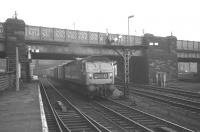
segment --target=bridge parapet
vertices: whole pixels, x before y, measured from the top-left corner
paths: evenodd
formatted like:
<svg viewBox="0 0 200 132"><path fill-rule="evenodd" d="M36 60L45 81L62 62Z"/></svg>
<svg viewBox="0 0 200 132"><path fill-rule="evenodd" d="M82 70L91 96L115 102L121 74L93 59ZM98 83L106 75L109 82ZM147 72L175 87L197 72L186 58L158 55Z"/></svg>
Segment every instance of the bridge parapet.
<svg viewBox="0 0 200 132"><path fill-rule="evenodd" d="M193 59L199 59L200 57L200 42L194 41L188 41L182 40L178 40L177 43L177 52L178 50L177 55L178 58L183 58L188 59L186 58L190 59L188 58Z"/></svg>
<svg viewBox="0 0 200 132"><path fill-rule="evenodd" d="M25 39L27 40L46 41L55 41L71 43L88 44L100 44L105 45L106 43L107 34L106 33L94 32L85 31L73 30L64 29L52 28L44 27L32 26L26 25L25 30ZM128 37L127 35L123 35L121 36L118 34L110 34L108 35L110 40L113 40L117 38L119 39L116 41L115 41L114 45L133 46L134 45L142 45L142 38L144 37L138 36L130 36L130 43L128 43Z"/></svg>
<svg viewBox="0 0 200 132"><path fill-rule="evenodd" d="M194 41L188 41L182 40L178 40L177 43L177 50L185 50L196 51L200 51L200 42Z"/></svg>

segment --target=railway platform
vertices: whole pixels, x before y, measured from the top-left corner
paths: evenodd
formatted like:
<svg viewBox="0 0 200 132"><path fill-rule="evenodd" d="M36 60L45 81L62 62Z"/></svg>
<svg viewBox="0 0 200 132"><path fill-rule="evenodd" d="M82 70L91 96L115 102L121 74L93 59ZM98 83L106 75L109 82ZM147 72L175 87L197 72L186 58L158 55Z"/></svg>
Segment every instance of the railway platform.
<svg viewBox="0 0 200 132"><path fill-rule="evenodd" d="M38 87L38 83L34 82L31 83L25 84L24 84L20 91L6 91L2 94L0 96L0 132L42 132L43 128L42 125L40 108L39 93Z"/></svg>

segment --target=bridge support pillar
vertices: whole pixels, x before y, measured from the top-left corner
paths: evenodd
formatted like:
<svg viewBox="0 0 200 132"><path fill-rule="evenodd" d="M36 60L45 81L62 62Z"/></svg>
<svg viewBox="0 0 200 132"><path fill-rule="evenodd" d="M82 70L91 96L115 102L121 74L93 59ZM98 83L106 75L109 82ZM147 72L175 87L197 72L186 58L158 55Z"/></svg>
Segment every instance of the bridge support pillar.
<svg viewBox="0 0 200 132"><path fill-rule="evenodd" d="M143 84L148 84L149 78L148 73L149 75L148 68L148 61L146 56L132 56L130 59L130 82L134 83Z"/></svg>
<svg viewBox="0 0 200 132"><path fill-rule="evenodd" d="M197 71L198 77L198 81L200 81L200 62L197 62Z"/></svg>
<svg viewBox="0 0 200 132"><path fill-rule="evenodd" d="M151 34L145 34L144 37L144 44L145 42L148 47L147 53L149 76L149 83L154 84L156 84L156 79L158 74L166 75L165 79L163 80L168 81L174 81L178 79L178 74L177 57L176 46L177 38L173 36L161 37L155 36Z"/></svg>
<svg viewBox="0 0 200 132"><path fill-rule="evenodd" d="M23 81L29 81L30 79L30 66L28 58L28 48L26 47L25 40L25 25L24 21L16 18L12 19L10 18L6 20L6 21L4 24L5 39L6 49L7 65L7 71L10 72L16 72L16 47L18 47L18 57L20 65L20 67L19 71L20 75L19 75Z"/></svg>
<svg viewBox="0 0 200 132"><path fill-rule="evenodd" d="M122 57L118 57L117 60L117 81L122 82L124 82L124 61Z"/></svg>

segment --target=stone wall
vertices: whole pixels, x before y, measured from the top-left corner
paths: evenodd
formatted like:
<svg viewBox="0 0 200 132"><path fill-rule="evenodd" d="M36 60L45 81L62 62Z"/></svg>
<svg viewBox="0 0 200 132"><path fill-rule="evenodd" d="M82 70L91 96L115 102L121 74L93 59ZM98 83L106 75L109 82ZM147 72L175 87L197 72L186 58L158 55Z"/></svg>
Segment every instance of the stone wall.
<svg viewBox="0 0 200 132"><path fill-rule="evenodd" d="M15 72L16 70L16 47L18 47L19 59L19 61L21 65L21 80L22 78L25 82L26 81L30 79L30 72L27 48L25 44L25 22L22 20L14 18L16 19L14 19L8 18L4 24L5 40L6 56L8 60L8 64L7 71L10 72Z"/></svg>
<svg viewBox="0 0 200 132"><path fill-rule="evenodd" d="M130 77L130 82L132 83L147 84L149 82L148 77L148 72L149 74L148 67L148 61L146 57L147 56L139 56L141 57L133 56L135 57L131 57L130 62L130 71L129 69L130 75L129 73Z"/></svg>
<svg viewBox="0 0 200 132"><path fill-rule="evenodd" d="M147 51L147 55L149 68L149 83L154 83L156 80L156 74L161 73L165 73L166 75L166 81L172 81L177 80L178 70L177 62L176 45L176 41L177 41L176 37L172 36L166 37L160 37L154 36L151 34L146 34L144 35L145 41L149 46Z"/></svg>

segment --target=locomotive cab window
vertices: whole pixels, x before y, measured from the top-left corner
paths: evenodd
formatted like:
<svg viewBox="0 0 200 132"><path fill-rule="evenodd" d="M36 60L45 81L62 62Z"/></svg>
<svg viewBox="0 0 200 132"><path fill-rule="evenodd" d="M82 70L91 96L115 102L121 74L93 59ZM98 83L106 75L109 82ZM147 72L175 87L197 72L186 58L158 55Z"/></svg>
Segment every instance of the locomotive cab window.
<svg viewBox="0 0 200 132"><path fill-rule="evenodd" d="M112 63L101 63L101 69L104 70L112 70L113 68Z"/></svg>
<svg viewBox="0 0 200 132"><path fill-rule="evenodd" d="M87 71L97 71L99 69L99 65L95 63L87 63L86 65Z"/></svg>

